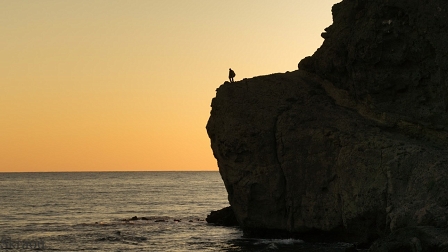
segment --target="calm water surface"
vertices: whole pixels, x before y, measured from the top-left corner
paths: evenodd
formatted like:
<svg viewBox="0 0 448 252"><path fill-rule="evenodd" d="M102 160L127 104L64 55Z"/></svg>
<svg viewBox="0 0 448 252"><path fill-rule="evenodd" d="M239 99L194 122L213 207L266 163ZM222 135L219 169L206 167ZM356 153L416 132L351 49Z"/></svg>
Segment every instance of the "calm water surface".
<svg viewBox="0 0 448 252"><path fill-rule="evenodd" d="M208 212L228 206L227 194L220 176L218 172L87 172L85 173L0 173L0 251L29 251L32 246L43 248L49 251L224 251L342 251L348 244L308 244L298 240L276 240L246 239L242 237L242 231L237 228L220 227L207 224L204 220ZM9 241L9 246L21 246L21 249L5 249ZM140 220L129 220L136 215Z"/></svg>

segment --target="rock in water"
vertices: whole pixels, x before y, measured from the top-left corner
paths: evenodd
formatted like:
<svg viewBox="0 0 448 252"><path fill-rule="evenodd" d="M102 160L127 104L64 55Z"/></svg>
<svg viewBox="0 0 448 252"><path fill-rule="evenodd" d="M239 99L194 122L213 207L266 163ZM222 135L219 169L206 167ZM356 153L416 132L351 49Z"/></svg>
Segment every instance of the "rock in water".
<svg viewBox="0 0 448 252"><path fill-rule="evenodd" d="M283 231L300 236L316 235L330 239L369 245L376 241L375 248L382 247L378 243L398 233L406 246L421 247L421 251L438 251L448 247L448 243L423 235L405 238L406 234L419 235L425 232L398 232L423 226L432 227L431 234L446 236L448 213L448 130L447 106L448 84L448 47L444 46L448 38L448 2L411 0L369 0L363 1L345 0L333 7L334 23L326 29L324 44L313 55L301 61L299 71L258 77L220 86L212 103L212 109L207 129L213 151L229 196L229 200L240 226L249 233L276 231Z"/></svg>
<svg viewBox="0 0 448 252"><path fill-rule="evenodd" d="M239 225L236 219L233 211L231 207L230 206L220 210L214 211L213 211L207 216L206 221L209 223L211 223L222 226L237 226Z"/></svg>

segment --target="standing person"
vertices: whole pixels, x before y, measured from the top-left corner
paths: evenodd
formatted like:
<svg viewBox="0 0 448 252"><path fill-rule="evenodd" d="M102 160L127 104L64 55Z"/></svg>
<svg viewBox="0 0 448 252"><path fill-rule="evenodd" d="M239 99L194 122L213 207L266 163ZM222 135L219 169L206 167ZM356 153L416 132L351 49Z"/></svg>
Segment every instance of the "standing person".
<svg viewBox="0 0 448 252"><path fill-rule="evenodd" d="M236 75L234 71L230 68L229 69L229 78L230 82L234 82L234 79L233 79Z"/></svg>

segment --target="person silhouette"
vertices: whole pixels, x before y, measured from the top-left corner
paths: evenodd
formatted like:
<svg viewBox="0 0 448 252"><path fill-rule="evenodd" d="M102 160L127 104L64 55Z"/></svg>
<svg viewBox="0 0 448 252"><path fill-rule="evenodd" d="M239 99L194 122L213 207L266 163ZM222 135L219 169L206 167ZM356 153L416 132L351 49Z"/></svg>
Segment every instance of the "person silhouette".
<svg viewBox="0 0 448 252"><path fill-rule="evenodd" d="M234 79L233 79L236 75L234 71L230 68L229 69L229 80L230 82L234 82Z"/></svg>

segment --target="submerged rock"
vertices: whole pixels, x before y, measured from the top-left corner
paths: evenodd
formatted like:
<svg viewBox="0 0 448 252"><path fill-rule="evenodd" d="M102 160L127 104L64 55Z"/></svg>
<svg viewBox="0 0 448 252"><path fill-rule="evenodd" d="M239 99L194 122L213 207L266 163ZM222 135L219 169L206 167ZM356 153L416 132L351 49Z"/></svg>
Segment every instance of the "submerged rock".
<svg viewBox="0 0 448 252"><path fill-rule="evenodd" d="M207 127L212 149L229 196L229 201L238 222L247 234L287 232L291 236L312 238L317 237L355 243L362 247L369 247L373 242L372 251L395 251L393 246L380 246L400 237L403 247L423 251L441 251L448 248L448 242L433 238L419 227L432 227L430 234L446 238L448 223L448 102L448 47L444 46L448 38L448 3L441 0L424 1L414 0L369 0L363 1L345 0L333 7L334 22L323 35L325 41L313 56L306 58L300 62L298 71L258 77L220 86L213 101L211 114ZM409 232L399 232L399 230L421 230Z"/></svg>

